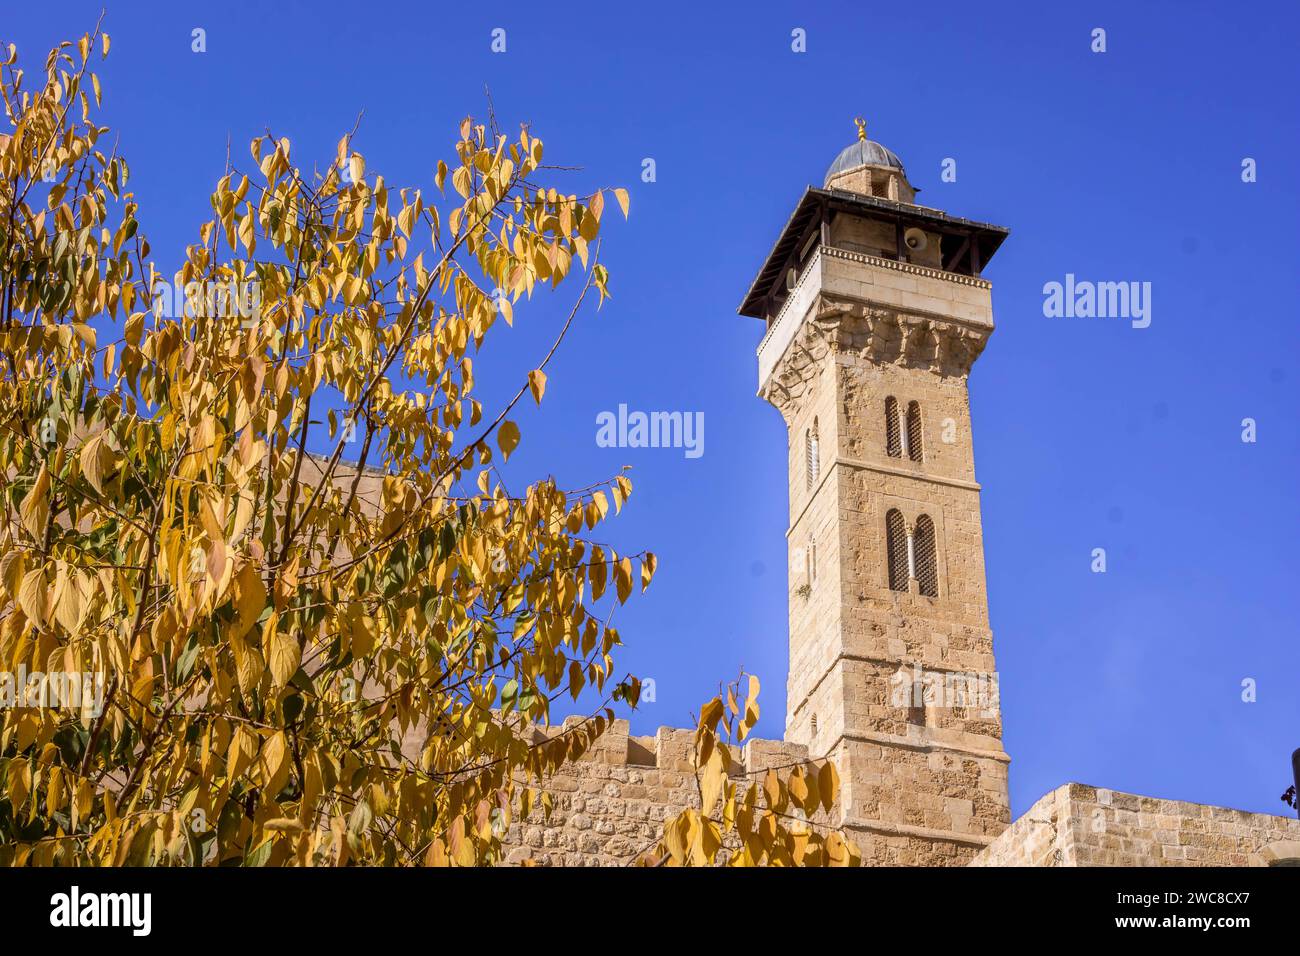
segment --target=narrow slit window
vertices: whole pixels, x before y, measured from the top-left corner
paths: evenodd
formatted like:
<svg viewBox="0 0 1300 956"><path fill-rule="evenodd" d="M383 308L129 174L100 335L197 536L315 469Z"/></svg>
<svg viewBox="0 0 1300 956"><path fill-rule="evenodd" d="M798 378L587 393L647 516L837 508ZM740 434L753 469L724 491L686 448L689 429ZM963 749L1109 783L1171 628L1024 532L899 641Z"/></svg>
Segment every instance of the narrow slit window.
<svg viewBox="0 0 1300 956"><path fill-rule="evenodd" d="M889 586L891 590L903 592L908 591L909 569L908 539L902 514L896 509L892 509L886 514L887 559Z"/></svg>
<svg viewBox="0 0 1300 956"><path fill-rule="evenodd" d="M935 526L929 515L921 515L917 520L914 534L916 575L921 596L938 598L938 574Z"/></svg>
<svg viewBox="0 0 1300 956"><path fill-rule="evenodd" d="M898 401L892 396L888 396L885 401L886 435L887 455L893 458L900 458L902 454L901 433L899 419L899 410Z"/></svg>
<svg viewBox="0 0 1300 956"><path fill-rule="evenodd" d="M812 427L805 432L805 454L806 490L812 490L818 480L820 467L819 456L819 445L818 424L815 418Z"/></svg>
<svg viewBox="0 0 1300 956"><path fill-rule="evenodd" d="M909 460L919 462L923 461L922 442L922 428L921 413L919 402L911 401L907 407L906 425L907 447Z"/></svg>

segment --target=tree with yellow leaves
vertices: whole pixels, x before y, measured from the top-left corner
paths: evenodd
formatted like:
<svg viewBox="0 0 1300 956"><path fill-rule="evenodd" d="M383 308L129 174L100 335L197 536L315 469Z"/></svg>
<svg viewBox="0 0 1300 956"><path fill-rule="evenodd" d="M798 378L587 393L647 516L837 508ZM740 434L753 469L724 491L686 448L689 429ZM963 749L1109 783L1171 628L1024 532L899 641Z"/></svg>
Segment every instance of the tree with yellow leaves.
<svg viewBox="0 0 1300 956"><path fill-rule="evenodd" d="M700 710L694 741L693 757L700 806L686 809L667 822L660 842L636 861L645 866L860 866L860 851L839 830L827 824L838 794L838 772L831 760L798 761L786 766L764 768L760 779L744 780L733 754L733 746L743 742L759 719L759 682L756 676L743 674ZM747 689L741 704L741 685Z"/></svg>
<svg viewBox="0 0 1300 956"><path fill-rule="evenodd" d="M387 184L344 137L323 172L304 172L285 138L257 137L245 162L230 160L211 197L213 212L171 284L153 266L122 156L104 150L100 83L90 65L109 53L109 36L98 29L49 53L41 88L28 90L14 47L0 53L0 85L10 129L0 137L0 661L4 674L46 675L35 703L29 682L9 683L19 697L0 712L0 862L11 864L167 865L482 864L500 861L503 823L544 811L546 778L590 747L621 705L635 706L640 684L614 667L620 634L593 610L597 601L625 602L654 576L653 554L622 555L583 536L622 508L633 488L626 475L574 492L543 479L512 496L494 465L518 446L517 404L544 399L547 366L586 300L609 295L597 243L608 197L628 213L623 189L569 196L546 184L542 140L464 120L430 191ZM851 858L841 843L792 835L782 814L833 800L833 772L807 795L807 770L778 778L769 814L715 772L720 704L701 713L702 808L668 824L665 857L677 862L837 862ZM489 414L474 395L474 367L499 319L509 323L538 286L578 286L554 345L503 409ZM559 734L537 736L558 696L599 695L590 718ZM741 850L719 856L711 816L724 805L725 827ZM325 413L329 453L308 454L309 427Z"/></svg>

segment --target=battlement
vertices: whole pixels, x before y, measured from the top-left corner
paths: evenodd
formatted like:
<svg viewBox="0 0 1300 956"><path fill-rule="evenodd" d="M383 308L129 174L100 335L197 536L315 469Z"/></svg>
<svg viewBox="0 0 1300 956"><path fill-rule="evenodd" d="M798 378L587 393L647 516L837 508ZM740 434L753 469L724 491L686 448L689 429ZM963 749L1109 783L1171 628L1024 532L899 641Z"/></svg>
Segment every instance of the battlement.
<svg viewBox="0 0 1300 956"><path fill-rule="evenodd" d="M583 757L566 765L542 785L554 800L549 820L537 810L527 820L512 823L504 840L507 864L528 861L543 865L598 866L625 866L658 842L664 821L700 803L692 756L695 730L662 727L652 736L631 736L628 720L618 719L597 739ZM807 760L807 747L797 743L750 738L736 753L729 773L735 778ZM581 725L583 717L570 717L562 724L536 733L552 737Z"/></svg>
<svg viewBox="0 0 1300 956"><path fill-rule="evenodd" d="M693 753L695 733L693 729L660 727L653 736L631 736L629 720L616 718L578 762L595 762L609 765L673 771L694 772ZM808 748L801 744L784 741L750 738L741 746L739 754L729 771L733 775L758 773L773 767L784 766L808 759ZM583 723L585 718L573 715L548 731L537 731L552 737L572 730Z"/></svg>

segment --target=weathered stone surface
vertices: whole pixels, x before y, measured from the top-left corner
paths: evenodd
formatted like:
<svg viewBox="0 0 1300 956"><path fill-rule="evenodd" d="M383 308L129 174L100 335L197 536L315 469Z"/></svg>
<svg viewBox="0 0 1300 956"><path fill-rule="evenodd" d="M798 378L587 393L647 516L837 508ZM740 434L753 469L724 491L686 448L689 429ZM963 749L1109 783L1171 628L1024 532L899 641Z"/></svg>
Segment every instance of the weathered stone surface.
<svg viewBox="0 0 1300 956"><path fill-rule="evenodd" d="M1300 820L1191 803L1151 798L1069 783L1043 797L973 860L971 866L1245 866L1300 865Z"/></svg>
<svg viewBox="0 0 1300 956"><path fill-rule="evenodd" d="M616 719L605 736L605 746L564 768L546 787L556 799L549 820L539 809L521 826L511 826L504 839L507 864L522 864L526 859L541 865L596 866L628 864L658 841L663 821L687 808L699 806L697 786L690 759L694 730L663 728L651 740L653 748L629 747L628 721ZM773 766L783 766L808 757L806 746L785 742L754 739L747 741L730 773L734 778L760 773ZM632 763L649 757L650 763ZM562 848L565 854L550 852Z"/></svg>

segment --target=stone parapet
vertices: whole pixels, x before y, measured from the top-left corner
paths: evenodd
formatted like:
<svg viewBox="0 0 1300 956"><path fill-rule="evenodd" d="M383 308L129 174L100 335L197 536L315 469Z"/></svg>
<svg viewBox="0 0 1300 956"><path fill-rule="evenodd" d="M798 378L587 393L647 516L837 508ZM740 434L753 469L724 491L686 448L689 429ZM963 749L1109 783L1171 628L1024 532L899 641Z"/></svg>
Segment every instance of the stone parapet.
<svg viewBox="0 0 1300 956"><path fill-rule="evenodd" d="M503 841L507 863L576 866L626 866L658 841L664 821L686 809L700 804L692 757L695 730L662 727L652 736L630 736L628 720L615 720L582 758L567 765L541 787L553 797L549 819L538 809L525 821L512 823ZM759 773L773 767L783 767L808 758L807 748L799 744L752 738L740 748L730 772L733 777ZM583 718L569 718L551 734L575 727Z"/></svg>
<svg viewBox="0 0 1300 956"><path fill-rule="evenodd" d="M1300 820L1292 818L1118 792L1070 782L1045 795L973 860L971 866L1265 866L1300 865Z"/></svg>

